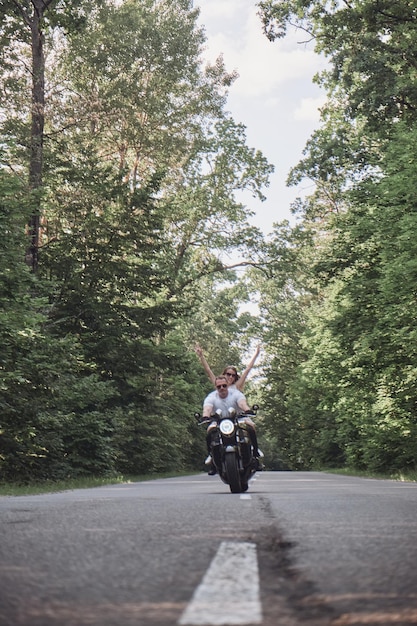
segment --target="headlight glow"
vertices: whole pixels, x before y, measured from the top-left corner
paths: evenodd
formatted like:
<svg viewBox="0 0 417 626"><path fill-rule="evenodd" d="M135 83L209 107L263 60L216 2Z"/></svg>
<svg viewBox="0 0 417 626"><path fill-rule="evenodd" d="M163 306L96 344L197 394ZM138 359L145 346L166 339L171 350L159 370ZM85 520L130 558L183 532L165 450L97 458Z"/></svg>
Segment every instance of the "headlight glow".
<svg viewBox="0 0 417 626"><path fill-rule="evenodd" d="M234 430L234 425L232 421L228 419L225 419L220 422L220 430L223 434L227 436L232 434Z"/></svg>

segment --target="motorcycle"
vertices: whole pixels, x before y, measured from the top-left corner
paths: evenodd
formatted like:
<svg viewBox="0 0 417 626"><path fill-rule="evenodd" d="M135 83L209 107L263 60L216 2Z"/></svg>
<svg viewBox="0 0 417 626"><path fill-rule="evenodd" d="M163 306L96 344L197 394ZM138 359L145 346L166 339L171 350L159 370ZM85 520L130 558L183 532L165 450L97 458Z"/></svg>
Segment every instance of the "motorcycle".
<svg viewBox="0 0 417 626"><path fill-rule="evenodd" d="M212 461L222 481L229 486L231 493L241 493L248 490L248 483L259 467L259 461L254 455L254 449L251 439L249 430L244 420L245 417L255 417L258 406L254 405L250 413L238 414L235 409L229 409L228 416L224 418L219 410L209 418L202 420L199 413L194 414L201 425L208 424L207 433Z"/></svg>

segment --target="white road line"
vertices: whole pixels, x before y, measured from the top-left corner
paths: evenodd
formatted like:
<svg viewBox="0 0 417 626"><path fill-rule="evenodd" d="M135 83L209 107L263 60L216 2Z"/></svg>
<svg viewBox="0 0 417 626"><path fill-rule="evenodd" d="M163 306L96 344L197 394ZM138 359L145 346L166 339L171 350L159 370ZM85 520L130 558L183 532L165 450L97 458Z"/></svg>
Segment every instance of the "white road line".
<svg viewBox="0 0 417 626"><path fill-rule="evenodd" d="M240 499L245 500L249 500L251 499L251 495L249 494L241 494L240 497Z"/></svg>
<svg viewBox="0 0 417 626"><path fill-rule="evenodd" d="M262 622L262 614L259 593L259 576L256 549L256 544L245 542L222 542L216 555L211 563L200 584L196 589L190 602L178 622L182 626L211 626L255 624Z"/></svg>

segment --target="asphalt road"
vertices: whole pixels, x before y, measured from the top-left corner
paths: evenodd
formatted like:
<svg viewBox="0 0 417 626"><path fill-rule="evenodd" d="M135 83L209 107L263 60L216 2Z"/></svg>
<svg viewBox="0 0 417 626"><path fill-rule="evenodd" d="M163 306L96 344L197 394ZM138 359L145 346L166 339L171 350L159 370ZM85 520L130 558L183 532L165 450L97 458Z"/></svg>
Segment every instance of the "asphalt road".
<svg viewBox="0 0 417 626"><path fill-rule="evenodd" d="M417 624L417 484L353 478L320 473L266 472L257 474L246 495L232 494L219 478L202 475L35 496L0 497L0 626L155 626L242 624L249 626L329 626L365 625L384 626ZM210 598L206 615L190 610L198 594ZM243 554L249 575L237 570ZM217 595L222 603L214 622ZM216 564L229 569L221 571L212 568Z"/></svg>

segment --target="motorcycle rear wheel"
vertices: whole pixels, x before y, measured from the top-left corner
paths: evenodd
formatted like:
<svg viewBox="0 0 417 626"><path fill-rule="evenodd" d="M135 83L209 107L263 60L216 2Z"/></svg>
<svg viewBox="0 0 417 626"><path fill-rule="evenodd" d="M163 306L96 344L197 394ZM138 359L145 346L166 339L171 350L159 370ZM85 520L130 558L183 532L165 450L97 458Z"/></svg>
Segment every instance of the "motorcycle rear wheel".
<svg viewBox="0 0 417 626"><path fill-rule="evenodd" d="M241 493L242 491L240 477L237 460L236 456L234 452L228 452L225 457L225 464L229 486L232 493Z"/></svg>

